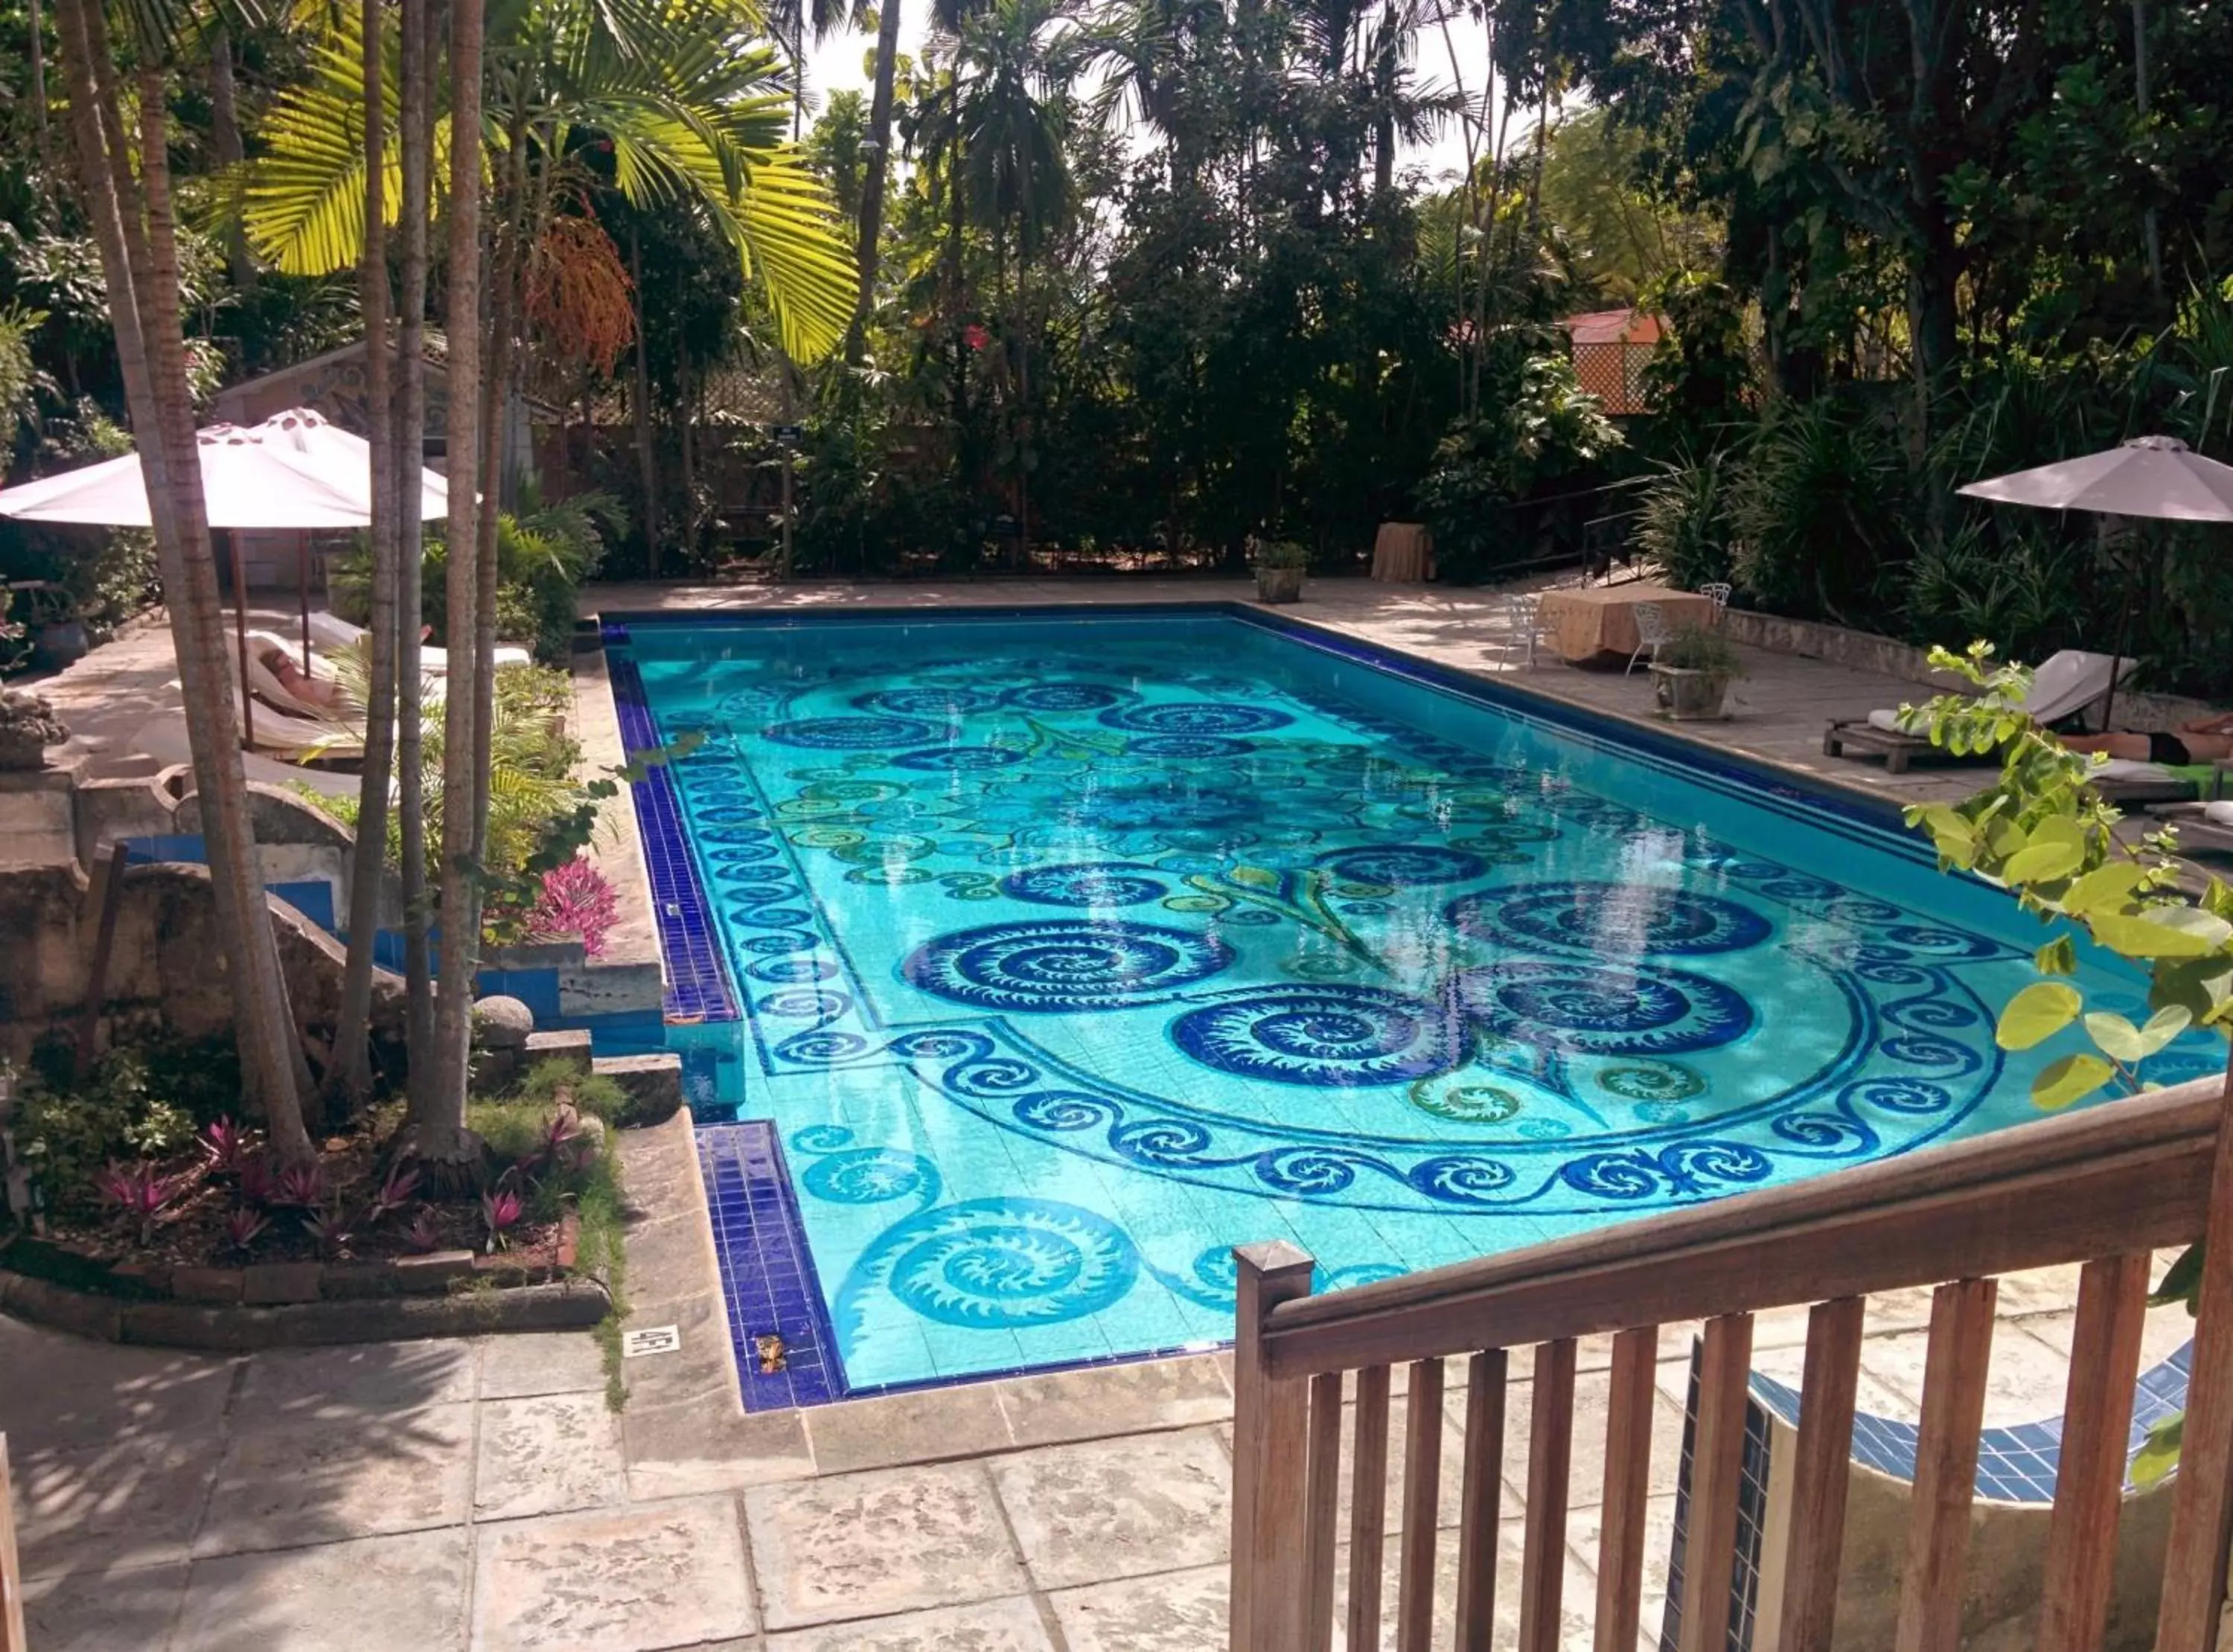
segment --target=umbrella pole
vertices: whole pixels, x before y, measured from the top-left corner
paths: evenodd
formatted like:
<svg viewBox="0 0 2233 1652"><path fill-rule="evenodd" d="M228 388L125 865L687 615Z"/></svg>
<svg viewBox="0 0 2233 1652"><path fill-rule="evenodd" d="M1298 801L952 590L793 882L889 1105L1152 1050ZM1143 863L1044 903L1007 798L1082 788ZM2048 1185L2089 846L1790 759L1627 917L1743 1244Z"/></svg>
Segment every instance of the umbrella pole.
<svg viewBox="0 0 2233 1652"><path fill-rule="evenodd" d="M2113 651L2110 684L2102 703L2102 732L2106 735L2111 731L2111 718L2119 676L2119 668L2128 645L2133 603L2134 584L2139 576L2138 562L2126 568L2119 623ZM2139 528L2136 532L2144 534L2147 530Z"/></svg>
<svg viewBox="0 0 2233 1652"><path fill-rule="evenodd" d="M249 674L245 620L245 582L238 530L228 530L227 534L235 602L237 644L241 699L241 726L244 747L253 746L252 695Z"/></svg>
<svg viewBox="0 0 2233 1652"><path fill-rule="evenodd" d="M306 680L312 674L310 636L309 624L309 613L308 537L307 532L298 534L298 592L301 627L302 670Z"/></svg>

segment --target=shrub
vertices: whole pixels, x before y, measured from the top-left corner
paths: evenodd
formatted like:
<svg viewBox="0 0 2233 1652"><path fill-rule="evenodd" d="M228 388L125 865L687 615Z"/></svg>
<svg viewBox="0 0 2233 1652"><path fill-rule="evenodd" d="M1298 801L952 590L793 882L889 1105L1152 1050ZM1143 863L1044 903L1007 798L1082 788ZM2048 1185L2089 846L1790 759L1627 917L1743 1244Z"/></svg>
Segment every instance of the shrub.
<svg viewBox="0 0 2233 1652"><path fill-rule="evenodd" d="M1741 678L1748 674L1735 648L1719 631L1699 626L1683 626L1676 630L1671 641L1661 647L1654 662L1681 669L1707 672L1725 677Z"/></svg>
<svg viewBox="0 0 2233 1652"><path fill-rule="evenodd" d="M532 942L580 939L587 958L594 959L604 955L606 936L617 921L616 893L608 880L586 859L578 856L543 874L541 894L523 921L523 936Z"/></svg>
<svg viewBox="0 0 2233 1652"><path fill-rule="evenodd" d="M1679 589L1695 589L1703 583L1729 578L1731 558L1727 509L1727 471L1720 454L1665 464L1643 489L1636 537L1640 548L1657 563L1663 580Z"/></svg>
<svg viewBox="0 0 2233 1652"><path fill-rule="evenodd" d="M1254 550L1254 565L1260 569L1290 569L1307 568L1310 559L1308 548L1297 541L1274 540L1259 543Z"/></svg>

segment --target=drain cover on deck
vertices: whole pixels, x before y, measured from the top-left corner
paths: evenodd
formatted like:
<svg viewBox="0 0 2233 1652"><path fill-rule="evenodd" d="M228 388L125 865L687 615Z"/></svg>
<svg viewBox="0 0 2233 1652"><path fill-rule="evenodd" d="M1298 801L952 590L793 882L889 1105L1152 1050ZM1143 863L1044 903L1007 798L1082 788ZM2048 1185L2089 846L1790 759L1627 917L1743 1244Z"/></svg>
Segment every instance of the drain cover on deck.
<svg viewBox="0 0 2233 1652"><path fill-rule="evenodd" d="M679 1326L666 1325L628 1331L622 1337L622 1352L624 1358L677 1351L680 1347Z"/></svg>

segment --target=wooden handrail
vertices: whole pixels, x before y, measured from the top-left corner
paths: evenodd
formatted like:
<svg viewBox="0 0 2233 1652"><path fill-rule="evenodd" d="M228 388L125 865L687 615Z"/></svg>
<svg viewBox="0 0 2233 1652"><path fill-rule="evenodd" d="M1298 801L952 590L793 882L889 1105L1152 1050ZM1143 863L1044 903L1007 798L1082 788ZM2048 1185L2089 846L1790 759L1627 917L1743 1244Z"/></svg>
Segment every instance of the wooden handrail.
<svg viewBox="0 0 2233 1652"><path fill-rule="evenodd" d="M1234 1652L1278 1652L1323 1644L1331 1592L1331 1506L1305 1520L1305 1487L1331 1487L1339 1453L1344 1372L1358 1372L1351 1553L1378 1558L1383 1517L1381 1491L1388 1372L1403 1364L1436 1402L1413 1420L1439 1415L1439 1361L1474 1356L1467 1417L1496 1431L1466 1448L1468 1485L1494 1484L1503 1425L1480 1414L1493 1390L1500 1419L1506 1351L1539 1344L1520 1619L1522 1648L1556 1640L1574 1339L1621 1332L1606 1460L1598 1647L1632 1644L1651 1400L1648 1352L1665 1324L1707 1322L1681 1647L1720 1649L1728 1592L1715 1582L1732 1558L1751 1316L1761 1310L1812 1304L1799 1461L1783 1576L1800 1580L1780 1609L1785 1652L1826 1652L1831 1642L1863 1297L1904 1287L1936 1286L1911 1540L1900 1611L1899 1652L1930 1652L1956 1644L1995 1276L2028 1269L2087 1263L2055 1517L2055 1650L2097 1646L2108 1598L2147 1252L2233 1229L2233 1151L2219 1151L2228 1081L2216 1076L2074 1115L1532 1247L1322 1296L1308 1295L1308 1261L1289 1246L1239 1250L1233 1632ZM2165 1572L2157 1652L2206 1652L2223 1592L2233 1497L2233 1244L2211 1246L2204 1269L2186 1434ZM1406 1486L1403 1576L1424 1582L1435 1567L1431 1486ZM1496 1552L1497 1499L1468 1493L1455 1541L1474 1564ZM1460 1580L1457 1644L1486 1646L1494 1596ZM1398 1645L1423 1652L1432 1638L1423 1602L1399 1610ZM1357 1599L1352 1571L1351 1641L1371 1645L1380 1603ZM1408 1480L1434 1460L1414 1440L1402 1471Z"/></svg>
<svg viewBox="0 0 2233 1652"><path fill-rule="evenodd" d="M1813 1302L1942 1281L1953 1270L1978 1276L2091 1259L2112 1252L2179 1244L2198 1236L2204 1226L2223 1080L2213 1077L2067 1116L1508 1252L1285 1303L1267 1314L1261 1339L1273 1376L1304 1375L1463 1352L1482 1345L1511 1346L1657 1324Z"/></svg>
<svg viewBox="0 0 2233 1652"><path fill-rule="evenodd" d="M0 1434L0 1652L28 1652L22 1579L16 1538L11 1487L5 1434Z"/></svg>

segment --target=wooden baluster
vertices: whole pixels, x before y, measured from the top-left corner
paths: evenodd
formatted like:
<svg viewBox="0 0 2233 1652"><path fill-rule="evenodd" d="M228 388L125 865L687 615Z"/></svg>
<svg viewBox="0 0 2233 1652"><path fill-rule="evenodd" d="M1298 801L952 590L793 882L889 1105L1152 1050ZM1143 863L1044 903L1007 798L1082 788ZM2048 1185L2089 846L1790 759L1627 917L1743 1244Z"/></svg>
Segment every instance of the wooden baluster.
<svg viewBox="0 0 2233 1652"><path fill-rule="evenodd" d="M1577 1351L1573 1338L1540 1344L1536 1351L1533 1369L1518 1640L1519 1652L1555 1652L1561 1641L1561 1606L1565 1565L1572 1410Z"/></svg>
<svg viewBox="0 0 2233 1652"><path fill-rule="evenodd" d="M1898 1652L1954 1652L1957 1649L1971 1509L1998 1286L1993 1279L1965 1279L1941 1286L1933 1295L1904 1575L1895 1644Z"/></svg>
<svg viewBox="0 0 2233 1652"><path fill-rule="evenodd" d="M1739 1314L1709 1319L1704 1327L1687 1519L1679 1652L1722 1652L1728 1640L1752 1334L1751 1315Z"/></svg>
<svg viewBox="0 0 2233 1652"><path fill-rule="evenodd" d="M1494 1619L1506 1423L1507 1354L1501 1349L1475 1354L1468 1367L1456 1611L1457 1652L1490 1652Z"/></svg>
<svg viewBox="0 0 2233 1652"><path fill-rule="evenodd" d="M1659 1330L1657 1325L1624 1330L1615 1337L1611 1356L1594 1642L1595 1652L1635 1652L1639 1636Z"/></svg>
<svg viewBox="0 0 2233 1652"><path fill-rule="evenodd" d="M1830 1652L1839 1584L1865 1307L1861 1298L1846 1298L1817 1305L1810 1311L1786 1556L1779 1652Z"/></svg>
<svg viewBox="0 0 2233 1652"><path fill-rule="evenodd" d="M2173 1516L2167 1545L2156 1642L2157 1652L2209 1652L2217 1643L2221 1610L2226 1595L2229 1543L2233 1543L2233 1069L2221 1107L2207 1218L2207 1232L2216 1240L2204 1251L2178 1471L2173 1489Z"/></svg>
<svg viewBox="0 0 2233 1652"><path fill-rule="evenodd" d="M1279 1303L1309 1294L1314 1265L1310 1256L1284 1241L1235 1248L1237 1267L1233 1516L1229 1629L1230 1652L1292 1652L1303 1642L1305 1523L1308 1447L1309 1385L1299 1378L1273 1379L1264 1366L1263 1318Z"/></svg>
<svg viewBox="0 0 2233 1652"><path fill-rule="evenodd" d="M1305 1646L1312 1652L1329 1652L1331 1642L1341 1426L1343 1420L1343 1376L1338 1371L1312 1377L1310 1388L1310 1446L1305 1542L1307 1589Z"/></svg>
<svg viewBox="0 0 2233 1652"><path fill-rule="evenodd" d="M1409 1369L1403 1501L1404 1527L1400 1539L1397 1652L1430 1652L1433 1639L1434 1578L1443 1416L1444 1368L1440 1358L1415 1361Z"/></svg>
<svg viewBox="0 0 2233 1652"><path fill-rule="evenodd" d="M27 1643L21 1575L16 1538L6 1436L0 1433L0 1652L25 1652Z"/></svg>
<svg viewBox="0 0 2233 1652"><path fill-rule="evenodd" d="M2093 1652L2102 1642L2110 1603L2135 1386L2140 1355L2151 1257L2140 1251L2087 1263L2081 1273L2054 1503L2047 1546L2038 1652Z"/></svg>
<svg viewBox="0 0 2233 1652"><path fill-rule="evenodd" d="M1390 1369L1383 1365L1364 1368L1358 1374L1352 1478L1350 1583L1345 1628L1347 1648L1372 1652L1379 1647L1388 1454Z"/></svg>

